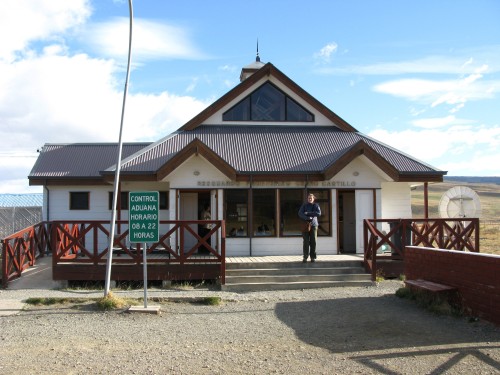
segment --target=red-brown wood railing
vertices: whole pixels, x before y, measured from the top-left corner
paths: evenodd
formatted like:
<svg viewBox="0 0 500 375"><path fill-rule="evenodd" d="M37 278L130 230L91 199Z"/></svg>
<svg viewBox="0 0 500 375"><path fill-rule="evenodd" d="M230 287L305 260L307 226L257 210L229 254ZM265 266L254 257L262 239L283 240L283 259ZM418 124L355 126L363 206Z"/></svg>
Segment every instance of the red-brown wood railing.
<svg viewBox="0 0 500 375"><path fill-rule="evenodd" d="M392 220L384 219L365 219L363 228L364 234L364 259L365 267L372 273L372 280L375 280L377 271L377 259L388 259L386 252L390 252L390 258L396 260L404 260L404 246L409 245L436 248L448 250L455 250L475 252L479 252L479 218L462 218L460 219L396 219ZM389 231L378 229L384 225L389 227Z"/></svg>
<svg viewBox="0 0 500 375"><path fill-rule="evenodd" d="M4 289L10 280L20 276L25 269L34 265L36 258L52 250L52 258L53 266L60 264L79 264L84 263L97 265L106 264L108 255L109 221L54 221L49 223L41 223L19 232L2 240L2 282ZM208 264L220 264L220 275L221 283L225 284L225 221L214 220L206 221L193 220L195 221L160 221L160 227L170 227L160 233L159 241L154 243L147 243L147 254L152 254L159 251L166 256L160 257L148 257L148 263ZM128 221L117 221L116 225L123 231L115 236L113 251L113 263L141 265L143 260L142 251L143 244L127 244L128 232ZM206 235L200 236L195 228L203 224L211 224L212 228ZM196 255L198 249L202 246L209 251L207 256L200 257ZM186 249L186 238L189 234L195 238L193 245ZM210 243L211 237L218 246Z"/></svg>
<svg viewBox="0 0 500 375"><path fill-rule="evenodd" d="M6 288L10 280L20 277L23 271L34 265L37 259L43 256L50 251L50 245L48 227L47 223L42 222L38 224L31 226L2 239L2 287Z"/></svg>

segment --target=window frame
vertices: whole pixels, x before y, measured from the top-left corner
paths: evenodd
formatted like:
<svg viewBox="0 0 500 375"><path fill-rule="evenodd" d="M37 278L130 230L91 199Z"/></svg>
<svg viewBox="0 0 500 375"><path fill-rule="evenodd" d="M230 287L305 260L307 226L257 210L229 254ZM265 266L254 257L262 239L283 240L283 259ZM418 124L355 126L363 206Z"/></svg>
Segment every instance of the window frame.
<svg viewBox="0 0 500 375"><path fill-rule="evenodd" d="M127 191L121 191L120 194L120 205L119 209L122 210L127 210L130 208L128 207L129 201L129 192ZM109 191L108 194L108 209L112 211L113 195L114 195L113 191Z"/></svg>
<svg viewBox="0 0 500 375"><path fill-rule="evenodd" d="M250 189L224 189L224 210L223 215L226 222L226 236L229 238L248 238L250 229L249 226L249 218L250 212L249 213L250 198ZM231 192L239 193L246 199L241 203L240 199L235 201L234 196L228 199ZM234 211L228 212L229 204L234 205ZM244 224L234 224L233 228L229 229L229 227L235 223L246 223ZM240 227L242 227L244 232L240 233ZM232 217L228 218L230 214Z"/></svg>
<svg viewBox="0 0 500 375"><path fill-rule="evenodd" d="M251 201L252 201L251 210L250 217L251 215L251 226L252 238L269 237L278 237L279 228L277 225L277 188L263 188L261 189L251 189L252 194ZM261 193L265 191L270 193L273 197L272 212L271 222L266 222L262 221L258 224L257 220L255 207L256 203L256 198L255 200L256 193ZM267 226L262 232L260 228L266 226ZM257 234L261 232L264 233Z"/></svg>
<svg viewBox="0 0 500 375"><path fill-rule="evenodd" d="M88 191L70 191L69 194L69 210L90 210L90 192Z"/></svg>
<svg viewBox="0 0 500 375"><path fill-rule="evenodd" d="M222 120L225 122L300 122L315 122L315 115L308 110L303 106L270 81L267 81L222 114ZM266 89L266 86L270 86L277 91L283 96L282 104L284 108L278 108L278 111L284 111L284 119L263 119L261 118L255 119L254 114L259 112L255 110L254 98L260 90ZM296 119L290 120L291 113L289 113L288 103L291 102L297 107L303 111L306 115L310 116L310 119ZM230 112L237 109L241 116L241 118L234 118L234 116L227 118Z"/></svg>
<svg viewBox="0 0 500 375"><path fill-rule="evenodd" d="M300 219L298 215L299 210L304 201L303 199L304 193L304 188L286 189L280 188L282 189L278 189L278 194L279 216L279 237L301 237L302 233L299 226L299 231L296 233L284 234L285 230L283 222L284 222L282 197L284 192L288 192L292 191L296 192L300 194L300 202L296 208L294 215L296 220L300 223Z"/></svg>

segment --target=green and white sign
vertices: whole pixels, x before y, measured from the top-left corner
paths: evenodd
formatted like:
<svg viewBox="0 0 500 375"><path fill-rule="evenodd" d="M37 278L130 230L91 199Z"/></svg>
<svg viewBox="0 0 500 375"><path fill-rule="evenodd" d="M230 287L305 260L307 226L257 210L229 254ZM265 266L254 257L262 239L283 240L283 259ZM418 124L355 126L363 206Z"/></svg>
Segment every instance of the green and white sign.
<svg viewBox="0 0 500 375"><path fill-rule="evenodd" d="M129 192L129 239L131 243L159 242L159 192Z"/></svg>

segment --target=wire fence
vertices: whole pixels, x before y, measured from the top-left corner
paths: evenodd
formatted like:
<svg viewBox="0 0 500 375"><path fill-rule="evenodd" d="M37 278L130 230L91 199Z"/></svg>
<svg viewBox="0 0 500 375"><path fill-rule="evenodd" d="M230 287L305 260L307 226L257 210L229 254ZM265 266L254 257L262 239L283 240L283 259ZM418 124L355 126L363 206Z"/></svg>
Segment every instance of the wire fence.
<svg viewBox="0 0 500 375"><path fill-rule="evenodd" d="M42 221L42 207L0 207L0 238L4 238L25 228Z"/></svg>
<svg viewBox="0 0 500 375"><path fill-rule="evenodd" d="M500 221L480 221L480 253L490 253L500 255Z"/></svg>

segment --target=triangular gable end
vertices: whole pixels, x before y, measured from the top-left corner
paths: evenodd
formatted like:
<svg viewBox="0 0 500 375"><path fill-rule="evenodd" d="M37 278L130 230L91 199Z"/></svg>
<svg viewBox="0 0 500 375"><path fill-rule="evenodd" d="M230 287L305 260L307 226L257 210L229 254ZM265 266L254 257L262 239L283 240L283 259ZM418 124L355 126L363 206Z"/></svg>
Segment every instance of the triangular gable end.
<svg viewBox="0 0 500 375"><path fill-rule="evenodd" d="M193 130L209 118L222 110L226 106L233 101L239 96L258 84L262 85L259 81L266 77L273 77L317 111L323 115L340 129L344 131L352 132L356 132L357 130L309 94L303 89L270 63L267 63L255 73L231 90L184 125L178 130Z"/></svg>
<svg viewBox="0 0 500 375"><path fill-rule="evenodd" d="M324 169L324 178L328 180L332 178L344 168L353 160L359 156L363 155L390 177L394 181L399 181L400 178L398 170L388 162L372 148L367 144L363 140L359 141L350 148L331 165Z"/></svg>
<svg viewBox="0 0 500 375"><path fill-rule="evenodd" d="M232 180L236 180L236 171L222 159L213 151L198 139L195 139L180 151L166 163L157 171L157 180L160 181L166 177L181 164L193 155L201 155L222 173Z"/></svg>

